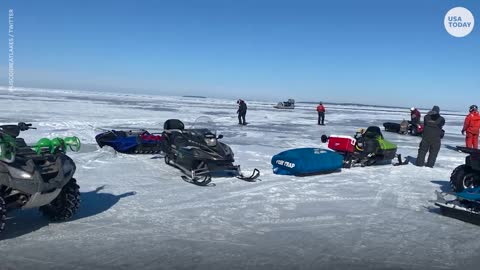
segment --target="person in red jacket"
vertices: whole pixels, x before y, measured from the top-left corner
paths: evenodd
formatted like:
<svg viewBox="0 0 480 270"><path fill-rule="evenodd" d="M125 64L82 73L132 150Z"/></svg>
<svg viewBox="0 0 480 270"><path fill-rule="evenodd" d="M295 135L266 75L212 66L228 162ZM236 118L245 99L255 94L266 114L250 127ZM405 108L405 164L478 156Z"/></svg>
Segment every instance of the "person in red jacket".
<svg viewBox="0 0 480 270"><path fill-rule="evenodd" d="M410 110L411 114L411 124L417 124L419 123L421 118L421 114L418 109L417 109L414 107L413 106Z"/></svg>
<svg viewBox="0 0 480 270"><path fill-rule="evenodd" d="M413 107L410 109L411 117L411 122L410 120L408 129L410 134L415 135L419 134L419 124L421 120L421 114L419 110L417 108Z"/></svg>
<svg viewBox="0 0 480 270"><path fill-rule="evenodd" d="M318 113L318 125L324 125L325 113L325 108L321 101L316 109Z"/></svg>
<svg viewBox="0 0 480 270"><path fill-rule="evenodd" d="M478 107L476 105L472 105L469 110L470 112L466 117L465 119L464 126L462 130L462 135L465 135L465 131L466 133L466 147L471 148L478 149L478 144L480 125L480 115L478 111Z"/></svg>

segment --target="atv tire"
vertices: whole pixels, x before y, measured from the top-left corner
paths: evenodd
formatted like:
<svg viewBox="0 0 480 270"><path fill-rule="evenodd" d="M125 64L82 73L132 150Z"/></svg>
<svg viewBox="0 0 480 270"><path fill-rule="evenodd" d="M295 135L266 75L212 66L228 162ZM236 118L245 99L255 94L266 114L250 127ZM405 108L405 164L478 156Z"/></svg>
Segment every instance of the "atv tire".
<svg viewBox="0 0 480 270"><path fill-rule="evenodd" d="M2 196L0 196L0 232L2 232L3 231L5 227L6 213L6 204Z"/></svg>
<svg viewBox="0 0 480 270"><path fill-rule="evenodd" d="M79 187L76 182L76 181L73 177L62 189L62 190L57 197L50 204L40 207L40 211L46 216L53 221L64 221L69 219L76 213L79 208L80 204L80 194Z"/></svg>
<svg viewBox="0 0 480 270"><path fill-rule="evenodd" d="M450 179L450 183L451 187L454 192L460 192L467 188L478 186L480 183L474 178L478 178L480 176L476 173L469 167L465 165L461 165L454 169L454 170L451 175Z"/></svg>

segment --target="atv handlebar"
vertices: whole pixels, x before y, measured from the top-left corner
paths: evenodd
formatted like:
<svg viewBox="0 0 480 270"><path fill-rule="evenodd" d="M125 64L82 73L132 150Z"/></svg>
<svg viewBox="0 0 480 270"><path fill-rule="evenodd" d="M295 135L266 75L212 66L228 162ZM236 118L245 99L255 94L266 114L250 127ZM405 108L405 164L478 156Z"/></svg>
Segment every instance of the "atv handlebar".
<svg viewBox="0 0 480 270"><path fill-rule="evenodd" d="M29 129L36 129L34 126L33 128L31 123L20 122L19 121L18 126L21 131L25 131Z"/></svg>

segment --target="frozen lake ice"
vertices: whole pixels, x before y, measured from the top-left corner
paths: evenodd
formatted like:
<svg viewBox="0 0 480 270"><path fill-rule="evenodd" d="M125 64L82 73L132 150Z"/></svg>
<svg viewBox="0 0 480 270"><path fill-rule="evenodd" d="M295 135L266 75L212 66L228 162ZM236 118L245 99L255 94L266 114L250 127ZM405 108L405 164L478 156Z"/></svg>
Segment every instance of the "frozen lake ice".
<svg viewBox="0 0 480 270"><path fill-rule="evenodd" d="M77 164L76 176L82 192L82 206L74 219L65 223L50 223L34 210L9 212L6 230L0 235L1 269L285 269L478 269L480 257L479 227L440 215L431 201L435 199L435 190L449 190L448 180L453 169L464 162L465 155L445 148L464 144L460 132L465 112L441 111L446 119L446 133L435 169L412 166L383 166L345 169L340 173L299 178L273 175L270 160L273 155L288 149L302 147L327 147L319 141L322 134L352 135L359 128L410 118L408 109L351 105L327 105L326 126L316 126L315 104L297 103L295 111L283 111L272 108L275 103L248 101L247 127L237 125L235 100L25 89L12 92L0 90L0 123L30 122L39 129L23 132L23 136L30 144L42 137L78 135L83 144L81 152L69 154ZM190 126L198 116L209 116L216 122L218 131L225 136L222 140L233 148L238 163L247 172L257 167L262 172L261 181L251 183L229 178L214 179L215 187L198 187L182 181L179 172L149 155L133 156L118 154L111 149L97 147L94 138L102 129L141 128L161 132L165 120L176 117ZM384 132L385 138L398 145L398 154L416 157L420 138Z"/></svg>

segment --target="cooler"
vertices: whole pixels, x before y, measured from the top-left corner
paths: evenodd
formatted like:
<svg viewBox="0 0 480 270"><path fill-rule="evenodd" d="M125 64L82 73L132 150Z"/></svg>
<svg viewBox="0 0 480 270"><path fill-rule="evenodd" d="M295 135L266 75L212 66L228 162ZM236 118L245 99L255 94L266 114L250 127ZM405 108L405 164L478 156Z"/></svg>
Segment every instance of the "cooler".
<svg viewBox="0 0 480 270"><path fill-rule="evenodd" d="M355 147L356 141L355 139L349 136L339 136L333 135L329 137L328 143L328 147L334 151L343 152L353 153L355 151Z"/></svg>

